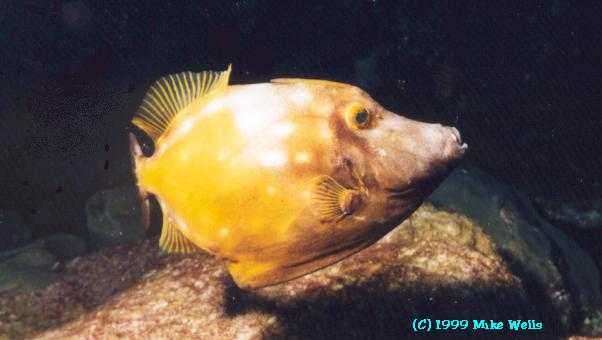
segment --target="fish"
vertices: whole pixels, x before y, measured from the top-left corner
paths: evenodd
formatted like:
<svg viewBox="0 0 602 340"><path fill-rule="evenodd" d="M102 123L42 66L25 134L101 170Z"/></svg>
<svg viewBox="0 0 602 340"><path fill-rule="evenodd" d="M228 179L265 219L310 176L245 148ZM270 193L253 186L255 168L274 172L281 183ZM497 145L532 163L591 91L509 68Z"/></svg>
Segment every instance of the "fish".
<svg viewBox="0 0 602 340"><path fill-rule="evenodd" d="M242 289L254 289L286 282L333 264L373 244L411 215L462 158L467 149L457 129L437 124L419 122L388 111L357 86L336 81L298 78L277 78L264 83L230 85L231 64L223 71L183 72L162 77L151 85L132 121L133 125L151 138L155 146L152 155L145 156L134 133L129 136L136 180L143 202L155 197L163 215L159 247L169 253L208 252L223 261L235 284Z"/></svg>

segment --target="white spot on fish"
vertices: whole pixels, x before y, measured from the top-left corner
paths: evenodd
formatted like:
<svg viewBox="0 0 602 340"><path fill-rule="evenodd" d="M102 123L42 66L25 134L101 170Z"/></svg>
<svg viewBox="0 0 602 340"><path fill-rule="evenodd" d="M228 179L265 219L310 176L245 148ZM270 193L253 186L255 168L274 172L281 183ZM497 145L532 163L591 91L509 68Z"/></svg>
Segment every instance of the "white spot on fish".
<svg viewBox="0 0 602 340"><path fill-rule="evenodd" d="M267 185L266 191L268 195L274 195L276 191L276 188L274 186L270 185L268 187Z"/></svg>
<svg viewBox="0 0 602 340"><path fill-rule="evenodd" d="M304 190L303 192L302 190L302 195L303 199L308 200L306 201L310 200L311 196L311 194L310 190Z"/></svg>
<svg viewBox="0 0 602 340"><path fill-rule="evenodd" d="M295 129L295 125L293 123L287 122L283 122L272 127L268 133L270 133L270 132L279 137L286 137L293 133Z"/></svg>
<svg viewBox="0 0 602 340"><path fill-rule="evenodd" d="M222 110L224 106L224 102L223 99L215 99L211 101L204 107L204 108L202 112L206 114L211 114Z"/></svg>
<svg viewBox="0 0 602 340"><path fill-rule="evenodd" d="M259 158L260 164L267 167L278 167L286 164L287 160L287 155L283 152L279 150L268 150L260 155Z"/></svg>
<svg viewBox="0 0 602 340"><path fill-rule="evenodd" d="M330 128L325 124L321 126L320 131L320 136L325 139L329 139L332 138L333 134Z"/></svg>
<svg viewBox="0 0 602 340"><path fill-rule="evenodd" d="M308 152L302 151L303 152L298 152L295 156L295 162L303 164L306 163L308 163L310 159L310 156Z"/></svg>
<svg viewBox="0 0 602 340"><path fill-rule="evenodd" d="M225 238L229 235L230 231L229 228L225 227L221 227L218 232L218 236L221 238Z"/></svg>
<svg viewBox="0 0 602 340"><path fill-rule="evenodd" d="M179 129L178 128L178 133L184 134L185 133L189 131L193 126L193 119L191 118L186 118L182 123Z"/></svg>
<svg viewBox="0 0 602 340"><path fill-rule="evenodd" d="M296 87L291 94L291 100L292 100L294 104L302 106L302 105L306 105L313 100L313 98L312 94L303 87Z"/></svg>
<svg viewBox="0 0 602 340"><path fill-rule="evenodd" d="M381 148L380 147L377 151L378 155L382 157L386 157L387 154L386 150L385 150Z"/></svg>
<svg viewBox="0 0 602 340"><path fill-rule="evenodd" d="M278 96L271 85L267 84L256 84L247 86L230 94L227 99L227 104L234 114L237 127L240 132L247 138L256 136L258 134L263 132L266 127L281 119L286 112L286 104L282 97Z"/></svg>

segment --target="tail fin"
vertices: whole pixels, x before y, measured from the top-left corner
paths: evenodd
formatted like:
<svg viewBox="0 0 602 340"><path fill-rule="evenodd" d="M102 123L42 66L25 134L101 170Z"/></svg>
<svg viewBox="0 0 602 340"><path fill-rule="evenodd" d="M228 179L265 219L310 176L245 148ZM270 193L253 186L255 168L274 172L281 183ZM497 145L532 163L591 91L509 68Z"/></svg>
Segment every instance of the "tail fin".
<svg viewBox="0 0 602 340"><path fill-rule="evenodd" d="M139 144L137 139L134 134L129 132L130 153L132 161L133 171L137 181L138 179L138 174L140 163L144 156L141 148ZM141 213L142 223L146 231L149 229L150 221L150 205L148 197L148 193L138 184L138 188L139 196L141 204Z"/></svg>

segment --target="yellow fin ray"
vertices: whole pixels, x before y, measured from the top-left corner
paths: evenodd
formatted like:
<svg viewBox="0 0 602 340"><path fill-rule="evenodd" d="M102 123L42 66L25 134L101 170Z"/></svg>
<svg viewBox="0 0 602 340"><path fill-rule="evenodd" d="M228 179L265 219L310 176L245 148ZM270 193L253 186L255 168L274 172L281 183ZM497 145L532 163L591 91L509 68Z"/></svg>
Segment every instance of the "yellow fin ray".
<svg viewBox="0 0 602 340"><path fill-rule="evenodd" d="M231 64L224 72L209 71L205 71L197 73L189 72L184 72L165 76L153 83L143 99L136 116L132 119L132 123L144 131L155 141L160 137L174 119L178 113L182 111L195 100L207 94L216 89L222 88L228 85L231 68Z"/></svg>
<svg viewBox="0 0 602 340"><path fill-rule="evenodd" d="M159 242L160 248L169 253L191 253L197 251L198 249L191 241L186 238L178 228L177 223L169 213L163 210L164 214L162 228Z"/></svg>
<svg viewBox="0 0 602 340"><path fill-rule="evenodd" d="M336 180L328 176L320 176L315 179L310 193L312 209L324 220L336 220L352 213L355 211L359 202L360 193L356 190L346 188L338 183Z"/></svg>

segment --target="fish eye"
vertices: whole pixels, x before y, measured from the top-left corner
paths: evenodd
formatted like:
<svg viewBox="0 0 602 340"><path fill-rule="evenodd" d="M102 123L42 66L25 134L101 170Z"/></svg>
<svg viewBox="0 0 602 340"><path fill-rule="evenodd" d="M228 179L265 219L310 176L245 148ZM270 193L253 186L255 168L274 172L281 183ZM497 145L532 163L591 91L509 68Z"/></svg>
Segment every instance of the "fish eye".
<svg viewBox="0 0 602 340"><path fill-rule="evenodd" d="M358 104L353 104L346 110L345 117L347 125L355 129L361 129L365 128L369 126L371 120L371 116L369 111L364 107Z"/></svg>
<svg viewBox="0 0 602 340"><path fill-rule="evenodd" d="M362 110L362 111L357 112L355 116L355 120L358 125L362 125L367 123L368 119L368 114L366 110Z"/></svg>

